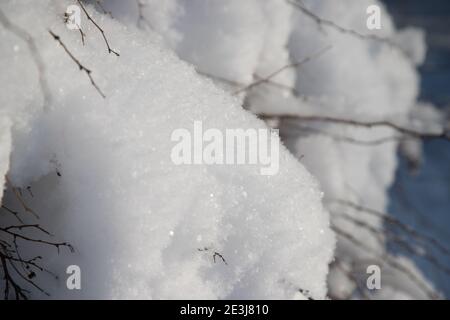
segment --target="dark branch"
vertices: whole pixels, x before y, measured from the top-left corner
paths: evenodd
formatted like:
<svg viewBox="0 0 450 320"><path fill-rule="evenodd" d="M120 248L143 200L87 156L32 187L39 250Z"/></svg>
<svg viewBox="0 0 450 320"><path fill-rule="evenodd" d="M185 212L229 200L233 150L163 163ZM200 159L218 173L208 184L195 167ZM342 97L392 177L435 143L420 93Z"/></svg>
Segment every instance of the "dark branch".
<svg viewBox="0 0 450 320"><path fill-rule="evenodd" d="M89 21L91 21L94 25L100 32L105 42L107 47L108 53L113 53L117 56L120 56L120 54L111 48L107 39L104 31L95 21L90 15L87 11L85 7L80 0L77 0L78 3L82 9Z"/></svg>
<svg viewBox="0 0 450 320"><path fill-rule="evenodd" d="M325 19L317 15L310 10L306 8L303 4L298 1L286 0L287 4L288 3L308 17L314 21L320 27L324 26L329 27L338 31L339 32L358 38L362 40L370 40L385 44L389 46L398 50L403 54L406 55L402 48L390 39L381 37L374 34L363 34L352 29L345 28L341 26L330 20Z"/></svg>
<svg viewBox="0 0 450 320"><path fill-rule="evenodd" d="M92 76L92 71L81 64L79 60L69 51L67 47L62 41L59 36L54 33L50 30L49 31L50 35L62 46L64 50L69 56L77 65L81 71L85 72L90 80L91 83L103 98L107 98L104 94L100 89L94 80Z"/></svg>
<svg viewBox="0 0 450 320"><path fill-rule="evenodd" d="M287 114L273 115L262 113L256 115L263 120L277 119L282 120L297 120L307 122L325 122L358 127L372 128L375 127L387 127L406 135L426 140L439 139L450 142L450 131L444 131L436 133L428 132L423 132L404 127L387 120L371 121L363 121L333 117L329 116L307 115Z"/></svg>
<svg viewBox="0 0 450 320"><path fill-rule="evenodd" d="M327 46L316 53L312 55L307 57L300 61L286 65L278 69L267 76L260 79L234 92L234 94L238 94L244 91L246 91L254 87L267 82L279 74L288 69L293 68L297 68L307 63L313 59L319 57L326 52L331 49L331 46Z"/></svg>

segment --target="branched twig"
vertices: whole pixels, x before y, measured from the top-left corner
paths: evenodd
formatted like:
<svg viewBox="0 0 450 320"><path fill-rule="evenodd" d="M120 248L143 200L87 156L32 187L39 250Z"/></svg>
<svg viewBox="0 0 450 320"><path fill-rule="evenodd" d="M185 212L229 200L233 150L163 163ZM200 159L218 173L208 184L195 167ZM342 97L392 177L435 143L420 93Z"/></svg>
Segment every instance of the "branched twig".
<svg viewBox="0 0 450 320"><path fill-rule="evenodd" d="M363 34L352 29L348 29L341 26L330 20L325 19L317 15L310 10L306 8L303 4L297 1L287 0L285 1L301 12L306 16L313 20L319 27L325 26L333 28L339 32L353 36L362 40L370 40L385 44L400 51L402 54L406 55L403 49L390 39L381 37L374 34Z"/></svg>
<svg viewBox="0 0 450 320"><path fill-rule="evenodd" d="M446 255L450 255L450 250L445 246L439 242L434 238L425 234L419 232L410 226L395 218L388 214L359 205L350 201L346 200L336 199L335 202L345 205L359 211L379 218L391 225L393 225L399 228L410 235L414 238L426 243L430 243Z"/></svg>
<svg viewBox="0 0 450 320"><path fill-rule="evenodd" d="M37 263L42 257L38 256L27 260L22 258L17 243L17 239L21 239L25 241L36 242L56 247L59 252L59 247L62 246L67 247L72 252L74 251L73 247L69 244L65 242L52 242L44 240L31 238L19 233L23 229L35 229L47 235L51 234L39 225L11 225L13 226L0 227L0 232L6 236L12 238L13 248L8 242L1 240L0 243L0 261L3 271L3 278L5 286L4 294L4 298L8 300L10 293L10 287L14 289L15 299L26 299L31 292L22 287L17 281L11 272L11 269L21 279L44 294L49 296L49 293L47 292L32 280L36 277L36 273L33 269L37 271L45 272L57 278L57 276Z"/></svg>
<svg viewBox="0 0 450 320"><path fill-rule="evenodd" d="M382 241L382 237L385 236L391 241L395 243L411 254L422 258L426 260L432 264L437 268L448 275L450 275L450 268L449 268L443 264L432 254L422 250L419 250L411 244L406 241L402 238L397 236L396 234L389 230L381 229L383 230L378 229L362 220L351 216L345 213L341 213L333 212L333 217L339 217L348 221L357 226L369 231L371 233L377 237L380 242Z"/></svg>
<svg viewBox="0 0 450 320"><path fill-rule="evenodd" d="M50 30L49 31L50 35L62 46L64 50L75 63L76 63L80 70L85 72L90 80L91 83L98 92L103 98L107 98L104 94L100 89L94 80L92 76L92 71L81 64L79 60L69 51L67 47L62 41L59 36L54 33Z"/></svg>
<svg viewBox="0 0 450 320"><path fill-rule="evenodd" d="M23 224L19 225L12 225L4 228L0 227L0 231L2 231L6 232L10 230L14 230L15 229L21 231L19 230L26 229L36 229L50 236L51 236L51 234L40 226L41 225L35 224Z"/></svg>
<svg viewBox="0 0 450 320"><path fill-rule="evenodd" d="M20 223L23 223L22 219L20 217L18 212L12 210L4 205L1 205L2 210L3 209L14 216Z"/></svg>
<svg viewBox="0 0 450 320"><path fill-rule="evenodd" d="M238 94L244 91L246 91L254 87L267 82L279 74L288 69L293 68L297 68L307 63L313 59L319 57L326 52L331 49L331 46L327 46L316 53L312 55L307 57L300 61L286 65L278 69L267 76L260 79L234 92L234 94Z"/></svg>
<svg viewBox="0 0 450 320"><path fill-rule="evenodd" d="M48 245L53 246L59 251L61 246L62 247L67 247L72 253L75 251L73 247L69 243L65 242L52 242L44 240L31 238L14 232L8 231L4 231L9 234L13 236L13 237L22 239L30 242L34 242Z"/></svg>
<svg viewBox="0 0 450 320"><path fill-rule="evenodd" d="M367 128L380 127L388 127L400 133L422 139L426 140L437 139L441 139L450 142L450 131L445 131L437 133L427 132L423 132L404 127L387 120L371 121L362 121L350 119L339 118L330 116L288 114L273 115L264 113L260 113L256 115L263 120L275 119L284 120L292 119L307 122L321 122L355 126L356 127L363 127Z"/></svg>
<svg viewBox="0 0 450 320"><path fill-rule="evenodd" d="M285 90L291 92L295 96L304 101L307 101L315 97L305 95L300 93L294 88L284 84L266 78L264 83L270 86L280 90ZM229 85L234 87L241 88L246 86L246 84L233 80L228 79L224 77L217 76L203 71L198 70L197 73L198 73L209 78L223 82ZM254 74L255 79L262 79L265 78L257 74Z"/></svg>
<svg viewBox="0 0 450 320"><path fill-rule="evenodd" d="M440 298L439 294L433 290L432 290L417 276L409 269L392 258L389 255L385 254L381 257L377 256L380 254L373 248L368 246L358 239L349 233L334 225L330 227L336 234L347 240L356 246L361 248L366 252L371 254L380 261L386 264L402 273L407 277L431 299L436 299Z"/></svg>
<svg viewBox="0 0 450 320"><path fill-rule="evenodd" d="M49 240L48 237L54 236L39 224L25 224L19 216L19 213L12 210L2 204L2 208L16 217L20 224L14 224L5 226L0 224L0 273L3 279L4 299L8 299L13 296L16 299L27 299L31 292L25 287L28 285L46 295L50 294L46 291L35 282L37 277L38 272L44 272L57 279L57 275L50 271L40 264L41 256L36 256L30 259L23 258L20 252L18 243L36 243L48 246L54 246L59 251L61 247L68 248L70 252L74 252L73 246L67 242L58 242ZM15 188L8 179L7 182L10 190L19 200L24 208L28 208L24 203L18 188ZM31 236L27 233L27 229L35 235ZM39 238L41 234L46 238Z"/></svg>
<svg viewBox="0 0 450 320"><path fill-rule="evenodd" d="M10 286L14 289L15 297L16 300L23 299L27 299L26 293L30 292L20 287L14 280L11 276L10 272L8 268L7 260L7 256L5 256L0 250L0 262L2 266L3 272L3 277L5 284L4 295L4 299L7 300L9 299L9 290Z"/></svg>
<svg viewBox="0 0 450 320"><path fill-rule="evenodd" d="M107 39L104 31L95 21L90 15L87 11L85 7L80 0L77 0L77 1L79 5L82 9L89 21L91 21L94 25L100 32L105 42L107 47L108 53L113 53L117 56L120 56L120 54L111 48Z"/></svg>
<svg viewBox="0 0 450 320"><path fill-rule="evenodd" d="M80 33L81 39L83 46L85 45L85 34L82 29L81 26L78 26L78 29Z"/></svg>
<svg viewBox="0 0 450 320"><path fill-rule="evenodd" d="M78 23L76 26L80 33L81 39L83 46L85 45L85 34L82 29L80 25ZM64 14L64 23L67 24L68 24L70 16L66 11Z"/></svg>

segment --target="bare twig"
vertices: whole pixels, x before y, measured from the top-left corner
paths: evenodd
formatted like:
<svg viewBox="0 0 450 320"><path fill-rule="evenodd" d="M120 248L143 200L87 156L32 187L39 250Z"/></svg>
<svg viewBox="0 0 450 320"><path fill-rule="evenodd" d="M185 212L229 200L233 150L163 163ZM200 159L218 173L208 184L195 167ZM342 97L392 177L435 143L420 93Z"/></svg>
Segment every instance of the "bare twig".
<svg viewBox="0 0 450 320"><path fill-rule="evenodd" d="M92 71L81 64L81 62L69 51L67 47L62 41L59 36L54 33L50 30L48 30L51 36L62 46L64 50L75 63L76 63L80 70L85 72L90 80L91 83L98 92L103 98L107 98L104 94L100 89L94 80L92 76Z"/></svg>
<svg viewBox="0 0 450 320"><path fill-rule="evenodd" d="M80 33L81 39L83 46L85 45L85 34L80 26L78 26L78 29Z"/></svg>
<svg viewBox="0 0 450 320"><path fill-rule="evenodd" d="M263 120L275 119L284 120L292 119L290 120L297 120L307 122L325 122L358 127L372 128L377 127L387 127L406 135L407 135L426 140L437 139L441 139L450 142L450 131L445 131L437 133L429 132L423 132L404 127L387 120L371 121L362 121L351 119L338 118L330 116L309 115L287 114L273 115L262 113L256 115Z"/></svg>
<svg viewBox="0 0 450 320"><path fill-rule="evenodd" d="M390 224L395 226L401 229L413 237L423 242L432 244L443 253L450 256L450 250L445 246L439 242L434 238L425 234L419 232L410 226L406 224L392 216L376 210L362 206L347 200L336 199L335 202L345 205L359 211L379 218L385 221Z"/></svg>
<svg viewBox="0 0 450 320"><path fill-rule="evenodd" d="M224 82L232 86L238 87L242 87L246 85L240 82L223 77L215 75L199 70L197 70L197 74L198 73L209 78L223 82Z"/></svg>
<svg viewBox="0 0 450 320"><path fill-rule="evenodd" d="M50 236L50 233L39 225L35 224L23 225L13 225L4 227L0 227L0 233L3 233L7 238L12 239L13 247L7 241L0 240L0 261L3 271L3 279L5 284L4 299L8 299L10 295L10 286L14 291L14 295L16 299L26 299L31 292L21 286L17 281L17 276L24 281L47 296L50 295L33 280L36 276L37 271L45 272L56 278L57 276L43 267L39 265L37 261L41 259L40 255L31 259L23 259L18 248L17 239L29 242L35 242L56 247L59 251L59 247L67 247L72 252L74 251L73 247L69 244L65 242L53 242L45 240L32 238L19 233L24 229L34 229L47 235ZM11 272L14 271L15 275Z"/></svg>
<svg viewBox="0 0 450 320"><path fill-rule="evenodd" d="M331 46L327 46L319 51L312 55L307 57L300 61L283 66L270 74L268 76L261 78L258 80L234 92L234 94L238 94L244 91L246 91L254 87L267 82L279 74L288 69L295 68L297 68L307 63L313 59L319 57L326 52L331 49Z"/></svg>
<svg viewBox="0 0 450 320"><path fill-rule="evenodd" d="M80 0L77 0L77 1L79 5L82 9L89 21L91 21L94 25L100 32L104 40L107 47L108 53L113 53L117 56L120 56L120 54L111 48L107 39L104 31L96 22L90 15L87 11L85 7Z"/></svg>
<svg viewBox="0 0 450 320"><path fill-rule="evenodd" d="M308 132L329 137L337 141L341 141L361 146L366 146L371 147L382 144L391 142L395 142L403 140L407 138L403 136L390 136L372 140L361 140L357 139L347 136L335 134L317 128L299 125L293 128L302 132ZM283 133L282 136L290 136Z"/></svg>
<svg viewBox="0 0 450 320"><path fill-rule="evenodd" d="M53 242L45 240L32 238L19 233L18 232L10 231L12 229L4 228L0 228L0 231L5 233L6 234L12 236L15 240L16 238L32 242L48 245L53 246L59 251L60 247L66 247L71 251L69 252L74 252L74 248L69 243L65 242ZM41 227L37 227L35 228L42 231L43 229ZM47 234L49 234L48 232L44 230L43 232ZM17 228L16 226L13 227Z"/></svg>
<svg viewBox="0 0 450 320"><path fill-rule="evenodd" d="M310 10L306 8L303 4L298 1L286 0L287 4L288 3L308 17L314 21L320 27L324 26L332 28L339 32L353 36L362 40L370 40L385 44L400 51L402 54L406 55L403 49L390 39L388 38L384 38L374 34L363 34L352 29L345 28L341 26L330 20L325 19L320 17Z"/></svg>
<svg viewBox="0 0 450 320"><path fill-rule="evenodd" d="M19 213L15 211L14 211L2 204L1 207L3 209L14 216L20 223L23 223L22 219L19 217Z"/></svg>
<svg viewBox="0 0 450 320"><path fill-rule="evenodd" d="M383 236L384 236L389 240L396 244L411 254L422 258L426 260L432 264L437 268L448 275L450 275L450 268L443 264L433 255L423 250L419 250L414 246L402 238L397 236L396 234L389 230L383 229L379 229L371 225L364 221L357 218L353 217L348 214L344 213L333 212L333 217L339 217L348 221L357 226L369 231L371 233L378 238L381 243Z"/></svg>
<svg viewBox="0 0 450 320"><path fill-rule="evenodd" d="M441 296L436 292L428 287L419 277L406 267L401 264L387 254L383 254L383 256L379 258L379 253L372 247L368 246L358 239L349 233L338 227L334 225L330 227L336 234L347 240L356 246L361 248L366 252L372 254L374 257L393 268L402 273L407 277L431 299L437 299Z"/></svg>
<svg viewBox="0 0 450 320"><path fill-rule="evenodd" d="M5 256L0 250L0 260L3 270L3 277L5 284L4 295L4 299L7 300L9 299L9 290L10 286L14 289L15 295L15 299L19 300L20 299L27 299L26 293L30 292L20 287L14 280L11 276L10 272L8 268L7 260L7 256Z"/></svg>
<svg viewBox="0 0 450 320"><path fill-rule="evenodd" d="M222 260L225 265L229 265L228 264L223 255L216 251L211 250L211 248L205 247L203 248L198 248L197 250L201 252L210 251L214 252L213 253L213 262L216 263L216 257L218 257Z"/></svg>
<svg viewBox="0 0 450 320"><path fill-rule="evenodd" d="M80 33L81 39L83 46L85 45L85 34L82 29L80 25L78 23L76 26ZM67 24L68 24L70 16L66 11L64 14L64 23Z"/></svg>
<svg viewBox="0 0 450 320"><path fill-rule="evenodd" d="M0 227L0 231L2 231L6 232L10 230L19 230L19 231L23 229L36 229L50 236L51 236L51 234L40 226L41 225L35 224L23 224L19 225L12 225L4 228Z"/></svg>

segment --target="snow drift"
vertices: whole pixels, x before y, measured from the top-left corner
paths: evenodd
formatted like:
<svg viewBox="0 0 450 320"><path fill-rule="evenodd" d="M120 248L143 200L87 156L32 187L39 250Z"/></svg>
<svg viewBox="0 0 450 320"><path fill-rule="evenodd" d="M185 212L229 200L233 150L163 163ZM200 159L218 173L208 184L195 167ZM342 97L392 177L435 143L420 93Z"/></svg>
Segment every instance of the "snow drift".
<svg viewBox="0 0 450 320"><path fill-rule="evenodd" d="M219 85L233 93L272 74L284 66L310 58L308 62L296 68L287 68L267 81L241 91L239 95L245 107L255 113L325 116L360 121L388 120L404 126L420 128L411 115L417 104L419 77L415 68L423 62L426 51L423 31L411 28L398 31L381 1L357 0L305 0L301 1L269 0L228 1L178 0L164 1L164 7L159 1L147 0L142 8L117 0L109 0L104 3L119 20L130 25L139 25L144 29L154 29L180 58L193 64L198 72L211 78ZM329 278L330 297L359 297L356 288L359 282L364 287L367 263L383 265L383 274L393 275L384 278L382 291L378 296L395 298L400 297L430 298L426 293L430 285L407 259L390 257L405 267L419 281L412 281L401 272L386 265L384 257L387 253L384 234L374 234L361 226L342 218L342 213L375 228L382 229L383 219L372 217L346 205L336 205L337 199L384 212L388 204L387 192L396 177L398 142L395 131L389 128L360 128L327 122L310 122L288 119L277 123L286 146L318 179L325 195L325 203L330 211L333 225L363 243L362 248L340 235L336 254L337 258ZM366 26L366 7L376 4L381 8L382 29L370 31ZM357 283L336 266L337 262L358 276ZM375 35L380 39L388 39L391 44L356 35ZM307 15L296 7L295 2L310 11ZM314 16L323 21L332 21L331 25L317 20Z"/></svg>
<svg viewBox="0 0 450 320"><path fill-rule="evenodd" d="M240 101L197 74L193 68L175 56L153 32L144 32L97 13L91 5L86 8L105 30L110 46L121 53L119 57L108 53L101 35L85 18L82 29L86 35L84 47L79 32L67 30L61 18L71 1L2 1L0 8L9 21L26 32L35 43L44 66L40 73L36 56L29 44L9 28L0 28L2 43L0 50L0 124L0 175L6 174L15 187L31 187L34 196L24 195L28 205L41 216L39 223L55 234L56 238L70 242L76 250L73 254L62 249L59 254L52 248L26 243L21 244L28 255L37 254L44 255L47 268L60 275L59 281L40 273L36 280L55 298L303 298L300 289L316 299L326 296L326 277L334 246L334 238L329 228L328 215L321 203L322 194L314 178L283 146L280 151L280 172L273 176L260 176L258 168L250 166L175 166L170 159L170 133L177 128L191 128L194 120L202 120L205 126L217 128L264 128L265 124L243 109ZM72 264L80 265L82 275L82 290L69 291L65 286L65 269ZM81 63L92 71L93 78L106 97L102 98L87 77L49 33L50 28ZM8 191L3 198L4 205L21 210L15 198ZM46 98L39 81L42 73L48 85L50 97ZM27 221L34 221L32 216L26 216ZM216 259L215 252L225 259ZM37 291L33 297L43 297Z"/></svg>

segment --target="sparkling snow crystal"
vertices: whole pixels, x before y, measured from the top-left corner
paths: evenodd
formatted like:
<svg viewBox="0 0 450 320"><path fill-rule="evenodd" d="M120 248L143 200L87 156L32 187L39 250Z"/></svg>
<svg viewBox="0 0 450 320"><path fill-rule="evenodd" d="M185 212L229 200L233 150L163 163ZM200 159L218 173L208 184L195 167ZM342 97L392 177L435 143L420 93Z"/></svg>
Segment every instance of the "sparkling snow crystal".
<svg viewBox="0 0 450 320"><path fill-rule="evenodd" d="M65 28L61 17L70 1L2 1L0 7L11 22L25 30L34 40L45 67L43 71L51 95L46 109L35 57L26 42L8 29L0 28L1 45L0 50L0 173L2 180L9 164L8 177L17 188L31 186L33 197L27 196L26 201L40 216L39 223L55 234L55 238L70 242L75 247L75 254L61 248L59 256L54 248L26 243L27 253L43 255L47 268L60 275L59 281L41 274L36 281L56 298L298 298L300 289L309 291L313 298L324 298L326 294L326 277L334 246L334 237L328 226L328 214L321 205L321 193L315 178L282 146L280 152L280 172L273 176L262 176L255 168L248 166L175 166L170 160L171 132L177 128L191 128L195 120L203 121L204 126L219 128L265 128L264 123L243 109L238 100L196 73L194 69L164 46L158 36L144 32L97 13L92 6L85 6L105 31L109 43L120 55L109 54L100 33L87 19L82 20L86 43L83 47L79 31ZM72 291L65 289L66 269L72 263L81 267L82 289ZM81 63L92 71L91 76L107 98L103 99L91 83L86 73L80 70L49 32L54 32ZM14 197L5 197L6 204L14 206Z"/></svg>

